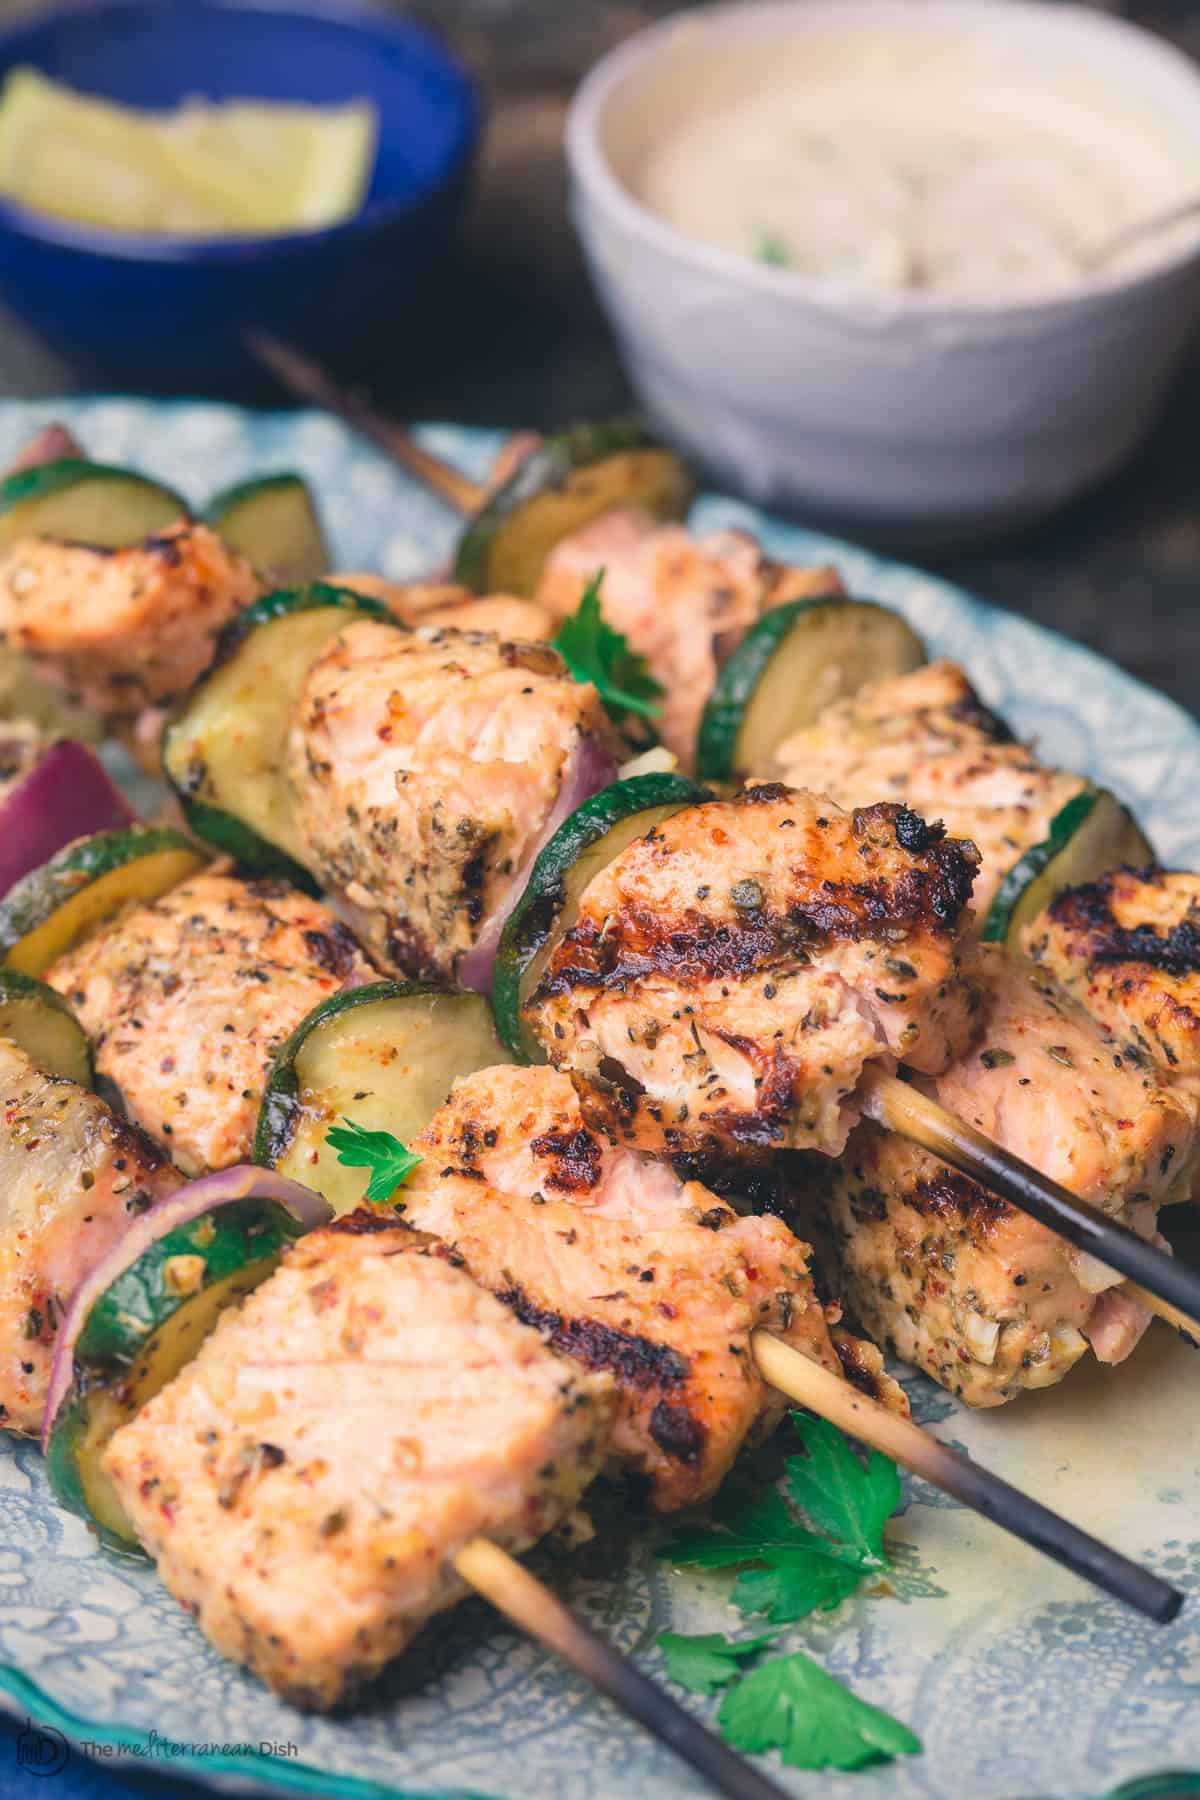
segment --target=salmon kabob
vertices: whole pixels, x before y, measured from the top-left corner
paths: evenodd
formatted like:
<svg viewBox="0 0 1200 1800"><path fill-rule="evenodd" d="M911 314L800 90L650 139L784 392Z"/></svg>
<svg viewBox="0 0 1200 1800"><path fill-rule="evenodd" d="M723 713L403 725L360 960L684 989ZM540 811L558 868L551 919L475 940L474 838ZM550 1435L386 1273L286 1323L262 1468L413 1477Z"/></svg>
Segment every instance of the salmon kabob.
<svg viewBox="0 0 1200 1800"><path fill-rule="evenodd" d="M672 1506L714 1491L741 1446L779 1419L786 1395L841 1418L870 1442L887 1423L889 1451L957 1493L965 1477L951 1455L905 1421L902 1395L882 1376L877 1352L843 1335L814 1299L805 1246L778 1219L739 1219L718 1195L586 1128L574 1085L554 1071L495 1069L466 1083L435 1121L441 1183L414 1188L415 1222L448 1238L481 1282L586 1366L610 1369L620 1390L616 1454L649 1477L658 1505ZM315 902L283 887L196 868L196 853L172 833L142 831L143 856L105 836L65 853L91 877L69 885L62 859L30 877L0 907L0 922L25 921L8 954L40 969L82 1010L96 1035L100 1071L139 1120L169 1143L178 1162L194 1171L245 1155L251 1113L259 1111L254 1153L286 1174L302 1173L331 1193L328 1127L351 1111L418 1135L462 1068L487 1068L500 1054L480 997L363 980L369 969L346 932ZM1174 1602L1128 1566L979 1471L990 1514L1156 1613ZM765 1382L756 1369L762 1333L796 1362ZM494 1212L474 1217L485 1193Z"/></svg>

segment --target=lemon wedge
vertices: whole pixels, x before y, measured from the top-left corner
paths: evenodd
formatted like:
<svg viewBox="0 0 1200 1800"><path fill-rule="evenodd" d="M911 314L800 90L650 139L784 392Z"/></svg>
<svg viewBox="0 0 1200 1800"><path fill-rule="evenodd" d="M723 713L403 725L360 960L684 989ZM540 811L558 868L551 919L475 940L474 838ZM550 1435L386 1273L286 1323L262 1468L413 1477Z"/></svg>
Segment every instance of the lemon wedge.
<svg viewBox="0 0 1200 1800"><path fill-rule="evenodd" d="M323 228L351 217L362 205L374 160L377 126L374 108L363 101L328 107L235 100L222 103L188 100L170 114L143 113L72 91L28 67L11 72L0 93L0 193L32 209L119 231L193 236L274 234Z"/></svg>

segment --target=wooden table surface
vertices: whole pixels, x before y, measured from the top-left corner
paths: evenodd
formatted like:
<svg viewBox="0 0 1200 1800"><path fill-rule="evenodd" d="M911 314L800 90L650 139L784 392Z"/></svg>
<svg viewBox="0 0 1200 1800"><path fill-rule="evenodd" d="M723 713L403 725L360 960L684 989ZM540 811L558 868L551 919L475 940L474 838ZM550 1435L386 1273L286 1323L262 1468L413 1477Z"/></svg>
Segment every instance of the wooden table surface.
<svg viewBox="0 0 1200 1800"><path fill-rule="evenodd" d="M566 214L561 134L567 102L577 78L602 51L671 6L657 0L419 0L412 9L454 43L485 87L491 114L474 196L447 278L440 282L433 303L384 345L373 345L354 370L397 415L544 428L629 407L630 390L590 287ZM928 548L914 557L984 597L1037 619L1094 647L1191 708L1200 709L1200 465L1197 458L1200 376L1200 341L1195 356L1176 385L1159 428L1135 466L1037 531L1020 538L953 552ZM50 394L73 385L65 369L12 326L0 335L0 393ZM1200 57L1200 9L1190 0L1128 0L1108 7L1160 31ZM266 386L225 395L252 403L279 403Z"/></svg>

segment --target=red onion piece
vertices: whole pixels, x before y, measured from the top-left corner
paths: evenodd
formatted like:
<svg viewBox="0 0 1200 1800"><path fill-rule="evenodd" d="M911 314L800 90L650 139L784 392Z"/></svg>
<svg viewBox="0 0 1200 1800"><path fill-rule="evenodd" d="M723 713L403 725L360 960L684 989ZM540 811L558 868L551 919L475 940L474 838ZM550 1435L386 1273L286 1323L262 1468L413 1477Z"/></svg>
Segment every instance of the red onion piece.
<svg viewBox="0 0 1200 1800"><path fill-rule="evenodd" d="M45 1453L57 1414L70 1391L74 1373L74 1347L93 1304L121 1274L160 1238L211 1210L246 1199L273 1200L287 1209L306 1232L329 1222L333 1209L314 1191L260 1167L246 1164L207 1175L184 1185L137 1216L114 1248L96 1265L75 1290L58 1333L41 1433L41 1448Z"/></svg>
<svg viewBox="0 0 1200 1800"><path fill-rule="evenodd" d="M10 476L45 464L65 459L85 459L85 452L70 430L59 422L52 422L37 432L22 449L6 471Z"/></svg>
<svg viewBox="0 0 1200 1800"><path fill-rule="evenodd" d="M76 838L132 824L136 815L93 753L75 740L62 740L51 745L29 773L20 780L0 804L0 895Z"/></svg>
<svg viewBox="0 0 1200 1800"><path fill-rule="evenodd" d="M461 959L455 977L460 986L487 996L491 993L495 959L503 931L508 919L522 895L537 857L561 824L590 797L611 784L617 777L617 761L609 749L597 739L590 737L583 740L560 787L557 800L541 832L514 876L501 900L483 925L476 943Z"/></svg>

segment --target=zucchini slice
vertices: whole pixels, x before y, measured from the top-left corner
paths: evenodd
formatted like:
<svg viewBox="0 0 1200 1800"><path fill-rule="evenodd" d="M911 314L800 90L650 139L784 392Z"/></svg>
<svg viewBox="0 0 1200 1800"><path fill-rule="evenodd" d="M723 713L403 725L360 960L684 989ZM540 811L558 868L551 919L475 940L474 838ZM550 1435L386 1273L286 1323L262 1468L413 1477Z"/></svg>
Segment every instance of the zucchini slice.
<svg viewBox="0 0 1200 1800"><path fill-rule="evenodd" d="M701 719L697 750L697 775L704 780L726 780L770 774L775 750L792 732L811 725L826 707L870 682L909 672L928 660L924 644L899 615L874 602L833 598L800 600L766 611L721 668Z"/></svg>
<svg viewBox="0 0 1200 1800"><path fill-rule="evenodd" d="M490 497L462 533L456 554L455 580L479 593L505 593L530 597L535 593L545 560L557 542L615 508L636 507L663 521L684 518L694 495L694 481L682 458L651 435L636 418L620 418L579 425L545 440L524 459L511 477Z"/></svg>
<svg viewBox="0 0 1200 1800"><path fill-rule="evenodd" d="M545 1052L524 1021L522 1010L558 943L575 922L580 896L594 877L632 842L674 813L712 797L703 788L676 774L647 774L620 781L592 796L565 820L539 854L522 896L507 922L496 957L492 1001L500 1036L517 1060L528 1063L546 1063Z"/></svg>
<svg viewBox="0 0 1200 1800"><path fill-rule="evenodd" d="M17 882L0 900L0 961L26 975L40 976L51 964L131 902L140 903L155 899L202 867L204 858L181 833L165 827L133 826L79 839Z"/></svg>
<svg viewBox="0 0 1200 1800"><path fill-rule="evenodd" d="M446 1099L456 1078L509 1060L497 1037L489 1003L479 994L449 991L418 983L379 982L330 996L309 1013L280 1050L266 1081L253 1150L254 1160L320 1192L339 1216L361 1205L369 1173L342 1165L326 1142L327 1129L348 1119L371 1130L387 1130L409 1145Z"/></svg>
<svg viewBox="0 0 1200 1800"><path fill-rule="evenodd" d="M297 692L324 644L357 615L396 622L380 603L344 589L318 583L265 596L234 620L219 642L214 664L182 701L163 736L163 770L181 802L190 827L200 837L258 872L284 876L306 891L313 891L312 879L300 865L285 774L285 743Z"/></svg>
<svg viewBox="0 0 1200 1800"><path fill-rule="evenodd" d="M205 521L235 550L242 554L256 570L273 576L288 587L317 581L330 570L330 557L313 494L302 476L291 471L254 478L236 484L215 495L203 512Z"/></svg>
<svg viewBox="0 0 1200 1800"><path fill-rule="evenodd" d="M0 968L0 1039L12 1040L39 1069L88 1089L94 1084L90 1042L67 1002L53 989L13 968Z"/></svg>
<svg viewBox="0 0 1200 1800"><path fill-rule="evenodd" d="M0 483L0 553L22 538L35 537L56 539L116 550L138 542L191 515L187 503L173 490L130 470L67 457L12 474Z"/></svg>
<svg viewBox="0 0 1200 1800"><path fill-rule="evenodd" d="M293 1204L289 1192L296 1187L257 1168L225 1170L184 1187L137 1219L114 1250L79 1288L60 1331L43 1432L48 1477L61 1504L98 1524L102 1538L120 1548L136 1547L136 1538L101 1464L111 1435L172 1379L192 1356L226 1307L237 1303L273 1271L287 1245L328 1214L312 1194Z"/></svg>
<svg viewBox="0 0 1200 1800"><path fill-rule="evenodd" d="M1026 852L1004 877L987 912L981 936L984 942L1003 942L1018 951L1022 929L1036 919L1063 890L1089 883L1118 866L1144 867L1156 861L1154 851L1129 811L1109 790L1089 788L1071 798L1053 819L1046 838Z"/></svg>

